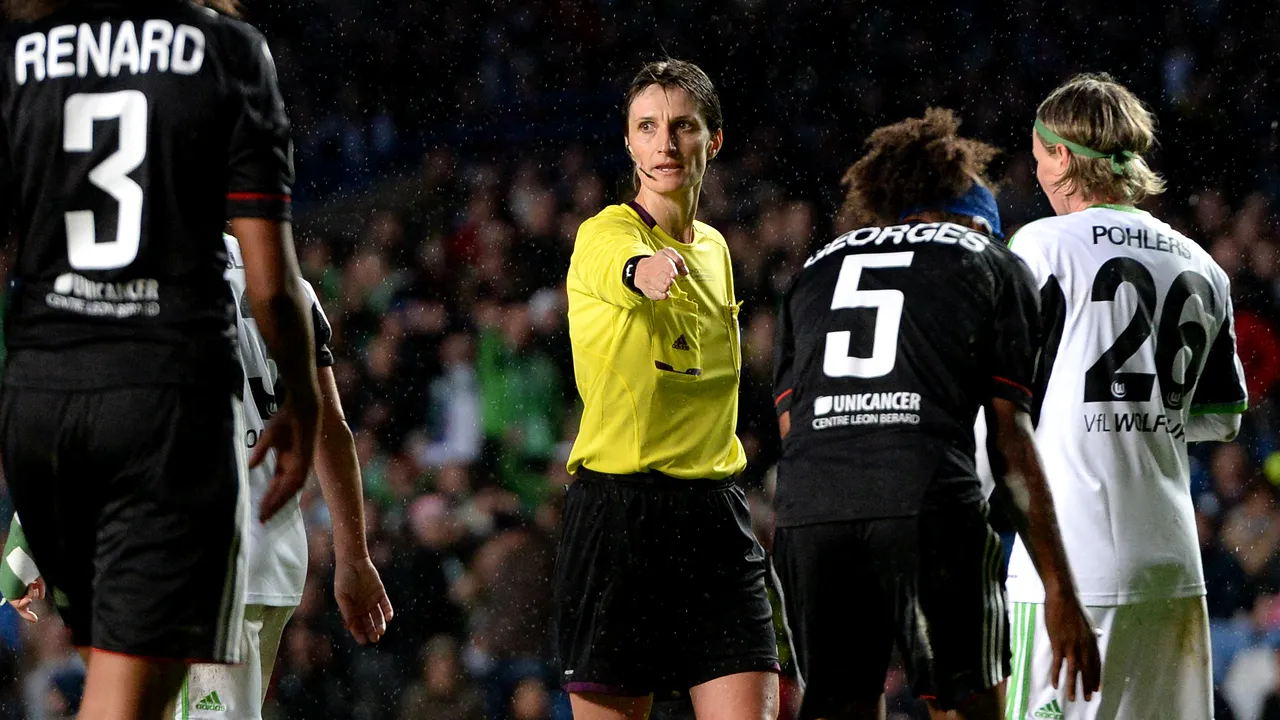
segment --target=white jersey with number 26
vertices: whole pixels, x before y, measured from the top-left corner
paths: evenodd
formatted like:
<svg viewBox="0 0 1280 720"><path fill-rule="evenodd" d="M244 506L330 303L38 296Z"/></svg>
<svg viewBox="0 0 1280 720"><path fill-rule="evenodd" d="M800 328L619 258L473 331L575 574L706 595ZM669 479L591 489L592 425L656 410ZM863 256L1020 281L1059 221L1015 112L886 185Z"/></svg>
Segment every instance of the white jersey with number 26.
<svg viewBox="0 0 1280 720"><path fill-rule="evenodd" d="M1089 605L1114 605L1205 594L1189 479L1187 443L1198 416L1241 414L1247 403L1243 372L1236 354L1228 276L1202 248L1150 214L1125 206L1096 206L1076 213L1034 221L1017 232L1010 247L1030 266L1041 292L1042 352L1035 388L1036 439L1042 456L1066 549L1082 601ZM1043 588L1020 538L1010 561L1008 592L1013 602L1044 602Z"/></svg>

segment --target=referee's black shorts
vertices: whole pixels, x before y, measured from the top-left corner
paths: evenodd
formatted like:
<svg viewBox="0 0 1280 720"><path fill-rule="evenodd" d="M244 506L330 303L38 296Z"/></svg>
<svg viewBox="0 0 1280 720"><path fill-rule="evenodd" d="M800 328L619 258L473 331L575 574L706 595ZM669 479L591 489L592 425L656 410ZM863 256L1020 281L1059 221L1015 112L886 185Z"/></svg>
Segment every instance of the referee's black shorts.
<svg viewBox="0 0 1280 720"><path fill-rule="evenodd" d="M568 692L598 692L633 696L684 690L719 677L744 672L778 670L778 655L766 587L767 559L752 531L750 513L745 494L732 480L680 480L654 473L624 476L605 475L582 469L567 493L554 580L560 678Z"/></svg>
<svg viewBox="0 0 1280 720"><path fill-rule="evenodd" d="M800 720L834 716L851 700L872 701L882 693L895 641L901 651L913 690L918 696L934 699L942 709L952 709L962 701L999 684L1009 673L1010 661L1005 593L1000 574L1004 556L998 535L988 526L986 505L969 504L907 517L825 523L776 529L773 552L786 621L804 691Z"/></svg>
<svg viewBox="0 0 1280 720"><path fill-rule="evenodd" d="M141 657L202 662L239 662L244 604L242 526L247 517L247 498L242 497L244 439L235 396L230 391L205 387L164 385L71 391L6 386L0 396L0 436L4 472L32 554L76 646Z"/></svg>

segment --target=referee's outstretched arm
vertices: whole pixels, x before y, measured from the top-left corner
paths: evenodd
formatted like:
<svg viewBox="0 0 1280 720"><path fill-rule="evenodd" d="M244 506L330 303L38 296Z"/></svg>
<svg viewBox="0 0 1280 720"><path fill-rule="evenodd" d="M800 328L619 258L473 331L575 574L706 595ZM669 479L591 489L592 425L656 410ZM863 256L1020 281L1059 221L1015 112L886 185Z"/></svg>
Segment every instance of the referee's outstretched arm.
<svg viewBox="0 0 1280 720"><path fill-rule="evenodd" d="M1067 699L1076 700L1076 675L1080 674L1082 694L1087 702L1100 685L1100 660L1096 633L1079 599L1057 523L1053 502L1034 440L1034 431L1029 414L1009 400L997 397L991 399L985 409L988 428L988 450L997 491L1005 496L1009 513L1044 584L1046 624L1054 655L1052 684L1057 689L1060 670L1065 660L1067 668Z"/></svg>

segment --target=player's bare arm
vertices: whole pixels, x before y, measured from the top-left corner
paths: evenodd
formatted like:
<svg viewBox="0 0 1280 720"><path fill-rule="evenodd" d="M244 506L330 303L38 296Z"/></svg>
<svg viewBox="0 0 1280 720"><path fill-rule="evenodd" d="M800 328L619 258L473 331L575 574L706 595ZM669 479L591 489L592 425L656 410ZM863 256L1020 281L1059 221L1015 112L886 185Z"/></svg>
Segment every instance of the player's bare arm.
<svg viewBox="0 0 1280 720"><path fill-rule="evenodd" d="M988 426L991 430L988 441L993 473L997 479L997 491L1005 494L1012 519L1044 584L1046 623L1053 650L1053 686L1058 687L1061 665L1066 664L1067 699L1076 700L1076 676L1080 675L1080 690L1087 701L1099 687L1101 666L1096 634L1078 596L1059 530L1052 499L1034 441L1034 433L1029 415L1004 398L993 398L986 409Z"/></svg>
<svg viewBox="0 0 1280 720"><path fill-rule="evenodd" d="M394 613L379 575L370 558L366 539L360 467L353 436L346 422L332 368L326 366L318 371L322 404L321 433L315 457L315 464L319 483L329 509L332 525L335 560L334 592L346 627L360 644L380 641Z"/></svg>
<svg viewBox="0 0 1280 720"><path fill-rule="evenodd" d="M314 353L314 339L308 301L297 279L300 275L289 223L257 218L232 218L231 233L239 238L245 266L246 289L257 325L279 370L287 391L286 400L281 410L268 424L250 462L255 465L265 458L267 450L274 447L278 453L275 477L263 500L258 517L265 522L305 485L314 454L320 414L320 397Z"/></svg>

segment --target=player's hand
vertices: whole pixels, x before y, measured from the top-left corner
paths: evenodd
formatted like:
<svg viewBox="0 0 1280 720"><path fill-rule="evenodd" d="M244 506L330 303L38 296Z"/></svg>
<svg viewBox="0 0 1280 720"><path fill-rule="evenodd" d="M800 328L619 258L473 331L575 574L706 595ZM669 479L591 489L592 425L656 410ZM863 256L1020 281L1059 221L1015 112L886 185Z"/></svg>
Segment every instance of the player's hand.
<svg viewBox="0 0 1280 720"><path fill-rule="evenodd" d="M346 628L360 644L377 643L385 633L387 625L393 616L393 609L379 575L368 555L357 559L338 558L335 567L334 592Z"/></svg>
<svg viewBox="0 0 1280 720"><path fill-rule="evenodd" d="M677 277L687 276L689 272L687 265L681 255L674 248L666 247L657 253L636 263L634 284L649 299L658 301L667 299L672 285Z"/></svg>
<svg viewBox="0 0 1280 720"><path fill-rule="evenodd" d="M262 499L259 515L260 522L266 522L304 487L312 465L319 427L319 412L318 389L313 387L309 396L305 393L290 393L281 409L270 418L254 449L249 465L256 468L265 458L267 451L274 448L277 452L274 476Z"/></svg>
<svg viewBox="0 0 1280 720"><path fill-rule="evenodd" d="M1098 634L1089 618L1073 593L1068 598L1058 594L1047 594L1045 603L1046 625L1053 653L1052 682L1055 689L1059 688L1059 680L1064 662L1066 667L1067 700L1075 702L1076 698L1076 676L1080 676L1080 689L1086 702L1092 699L1092 694L1098 690L1100 682L1100 656L1097 641Z"/></svg>
<svg viewBox="0 0 1280 720"><path fill-rule="evenodd" d="M21 598L11 603L11 604L20 617L29 622L35 623L40 618L30 609L30 605L33 601L45 599L45 584L42 578L37 578L34 582L29 585L27 589L27 593Z"/></svg>

